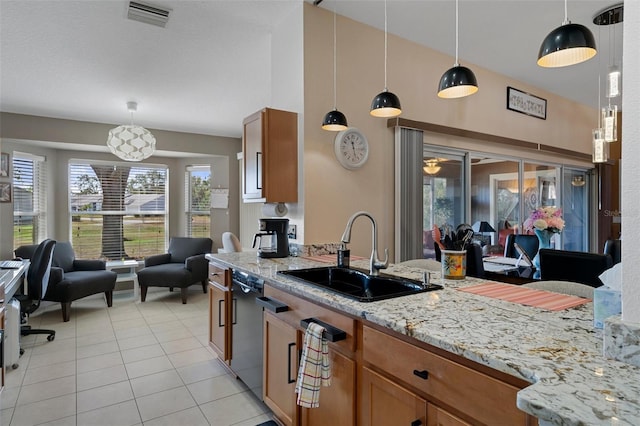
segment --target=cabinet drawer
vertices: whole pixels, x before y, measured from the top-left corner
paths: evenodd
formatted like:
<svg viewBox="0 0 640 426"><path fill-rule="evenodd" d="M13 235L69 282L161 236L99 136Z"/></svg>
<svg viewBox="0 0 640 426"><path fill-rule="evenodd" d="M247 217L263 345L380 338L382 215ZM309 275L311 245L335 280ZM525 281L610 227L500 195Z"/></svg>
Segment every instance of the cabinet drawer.
<svg viewBox="0 0 640 426"><path fill-rule="evenodd" d="M526 414L516 407L516 395L518 388L424 349L368 327L363 326L363 360L423 392L429 399L438 401L464 413L469 416L485 424L523 425L527 423Z"/></svg>
<svg viewBox="0 0 640 426"><path fill-rule="evenodd" d="M209 262L209 267L208 276L209 280L215 282L224 287L229 287L228 283L226 279L226 272L228 269L217 266Z"/></svg>
<svg viewBox="0 0 640 426"><path fill-rule="evenodd" d="M300 328L300 320L312 317L322 321L346 332L346 339L331 344L353 353L356 348L356 320L298 297L284 292L269 286L265 286L264 295L269 298L272 298L287 305L289 310L277 314L278 318L297 328Z"/></svg>

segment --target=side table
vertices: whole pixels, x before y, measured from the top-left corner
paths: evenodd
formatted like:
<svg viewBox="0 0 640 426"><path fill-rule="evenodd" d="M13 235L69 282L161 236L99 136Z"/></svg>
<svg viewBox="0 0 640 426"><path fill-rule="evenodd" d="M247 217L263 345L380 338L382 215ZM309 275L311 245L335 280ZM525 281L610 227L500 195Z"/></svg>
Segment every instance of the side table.
<svg viewBox="0 0 640 426"><path fill-rule="evenodd" d="M117 282L132 281L133 283L133 290L134 300L137 300L139 296L139 286L137 277L136 270L141 264L136 260L121 260L119 261L110 261L106 262L106 269L115 271L117 274L116 284Z"/></svg>

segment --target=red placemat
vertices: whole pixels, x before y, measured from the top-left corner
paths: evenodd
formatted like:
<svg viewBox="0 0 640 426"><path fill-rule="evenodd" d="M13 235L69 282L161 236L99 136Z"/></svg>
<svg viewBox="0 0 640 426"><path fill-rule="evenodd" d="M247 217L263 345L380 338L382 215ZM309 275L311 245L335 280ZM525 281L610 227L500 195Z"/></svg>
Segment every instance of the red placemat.
<svg viewBox="0 0 640 426"><path fill-rule="evenodd" d="M495 283L484 283L477 285L457 289L460 291L471 293L483 296L545 309L554 311L558 311L577 306L590 302L592 300L575 296L556 293L543 290L534 289L507 284Z"/></svg>

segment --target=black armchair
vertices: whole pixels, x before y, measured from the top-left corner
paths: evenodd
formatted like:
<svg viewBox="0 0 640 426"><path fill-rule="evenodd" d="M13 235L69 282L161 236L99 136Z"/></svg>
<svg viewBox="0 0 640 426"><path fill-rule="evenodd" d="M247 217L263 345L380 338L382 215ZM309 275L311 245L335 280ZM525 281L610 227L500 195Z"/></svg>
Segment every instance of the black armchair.
<svg viewBox="0 0 640 426"><path fill-rule="evenodd" d="M540 249L540 258L541 280L554 280L575 282L589 285L593 287L599 287L603 285L602 281L598 278L600 274L614 265L611 256L607 254L602 254L572 251L562 250Z"/></svg>
<svg viewBox="0 0 640 426"><path fill-rule="evenodd" d="M614 265L621 262L621 239L610 239L605 241L604 249L603 254L609 254L612 258Z"/></svg>
<svg viewBox="0 0 640 426"><path fill-rule="evenodd" d="M174 288L181 288L182 303L186 305L188 287L194 284L201 283L203 292L207 293L208 262L204 255L211 252L212 240L207 238L172 237L169 244L168 253L152 256L145 258L144 268L137 273L142 303L146 300L148 286L169 287L171 292Z"/></svg>
<svg viewBox="0 0 640 426"><path fill-rule="evenodd" d="M63 322L69 321L72 301L91 295L104 292L108 308L112 306L112 297L117 275L114 271L106 271L106 262L102 260L84 259L76 259L71 243L67 242L58 242L53 251L52 265L48 288L42 300L61 303ZM22 246L15 250L16 257L31 258L30 251L34 250L36 246Z"/></svg>

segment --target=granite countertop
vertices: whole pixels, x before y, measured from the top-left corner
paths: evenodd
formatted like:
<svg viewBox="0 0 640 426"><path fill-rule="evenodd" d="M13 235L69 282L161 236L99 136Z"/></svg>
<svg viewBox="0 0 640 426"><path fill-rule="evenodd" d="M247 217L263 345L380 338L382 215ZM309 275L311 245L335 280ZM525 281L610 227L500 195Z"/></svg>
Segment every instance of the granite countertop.
<svg viewBox="0 0 640 426"><path fill-rule="evenodd" d="M603 357L602 332L593 328L593 307L592 303L556 312L462 292L455 289L486 282L480 279L470 278L461 281L441 280L438 273L434 282L444 285L444 290L418 294L370 303L361 303L296 281L276 273L281 270L298 269L328 265L299 257L268 259L258 258L254 252L207 255L219 263L261 276L272 286L340 310L500 371L533 383L518 393L517 406L522 410L540 419L540 424L575 425L640 425L640 368ZM420 269L392 265L382 273L421 280ZM368 269L368 260L352 260L351 267Z"/></svg>

